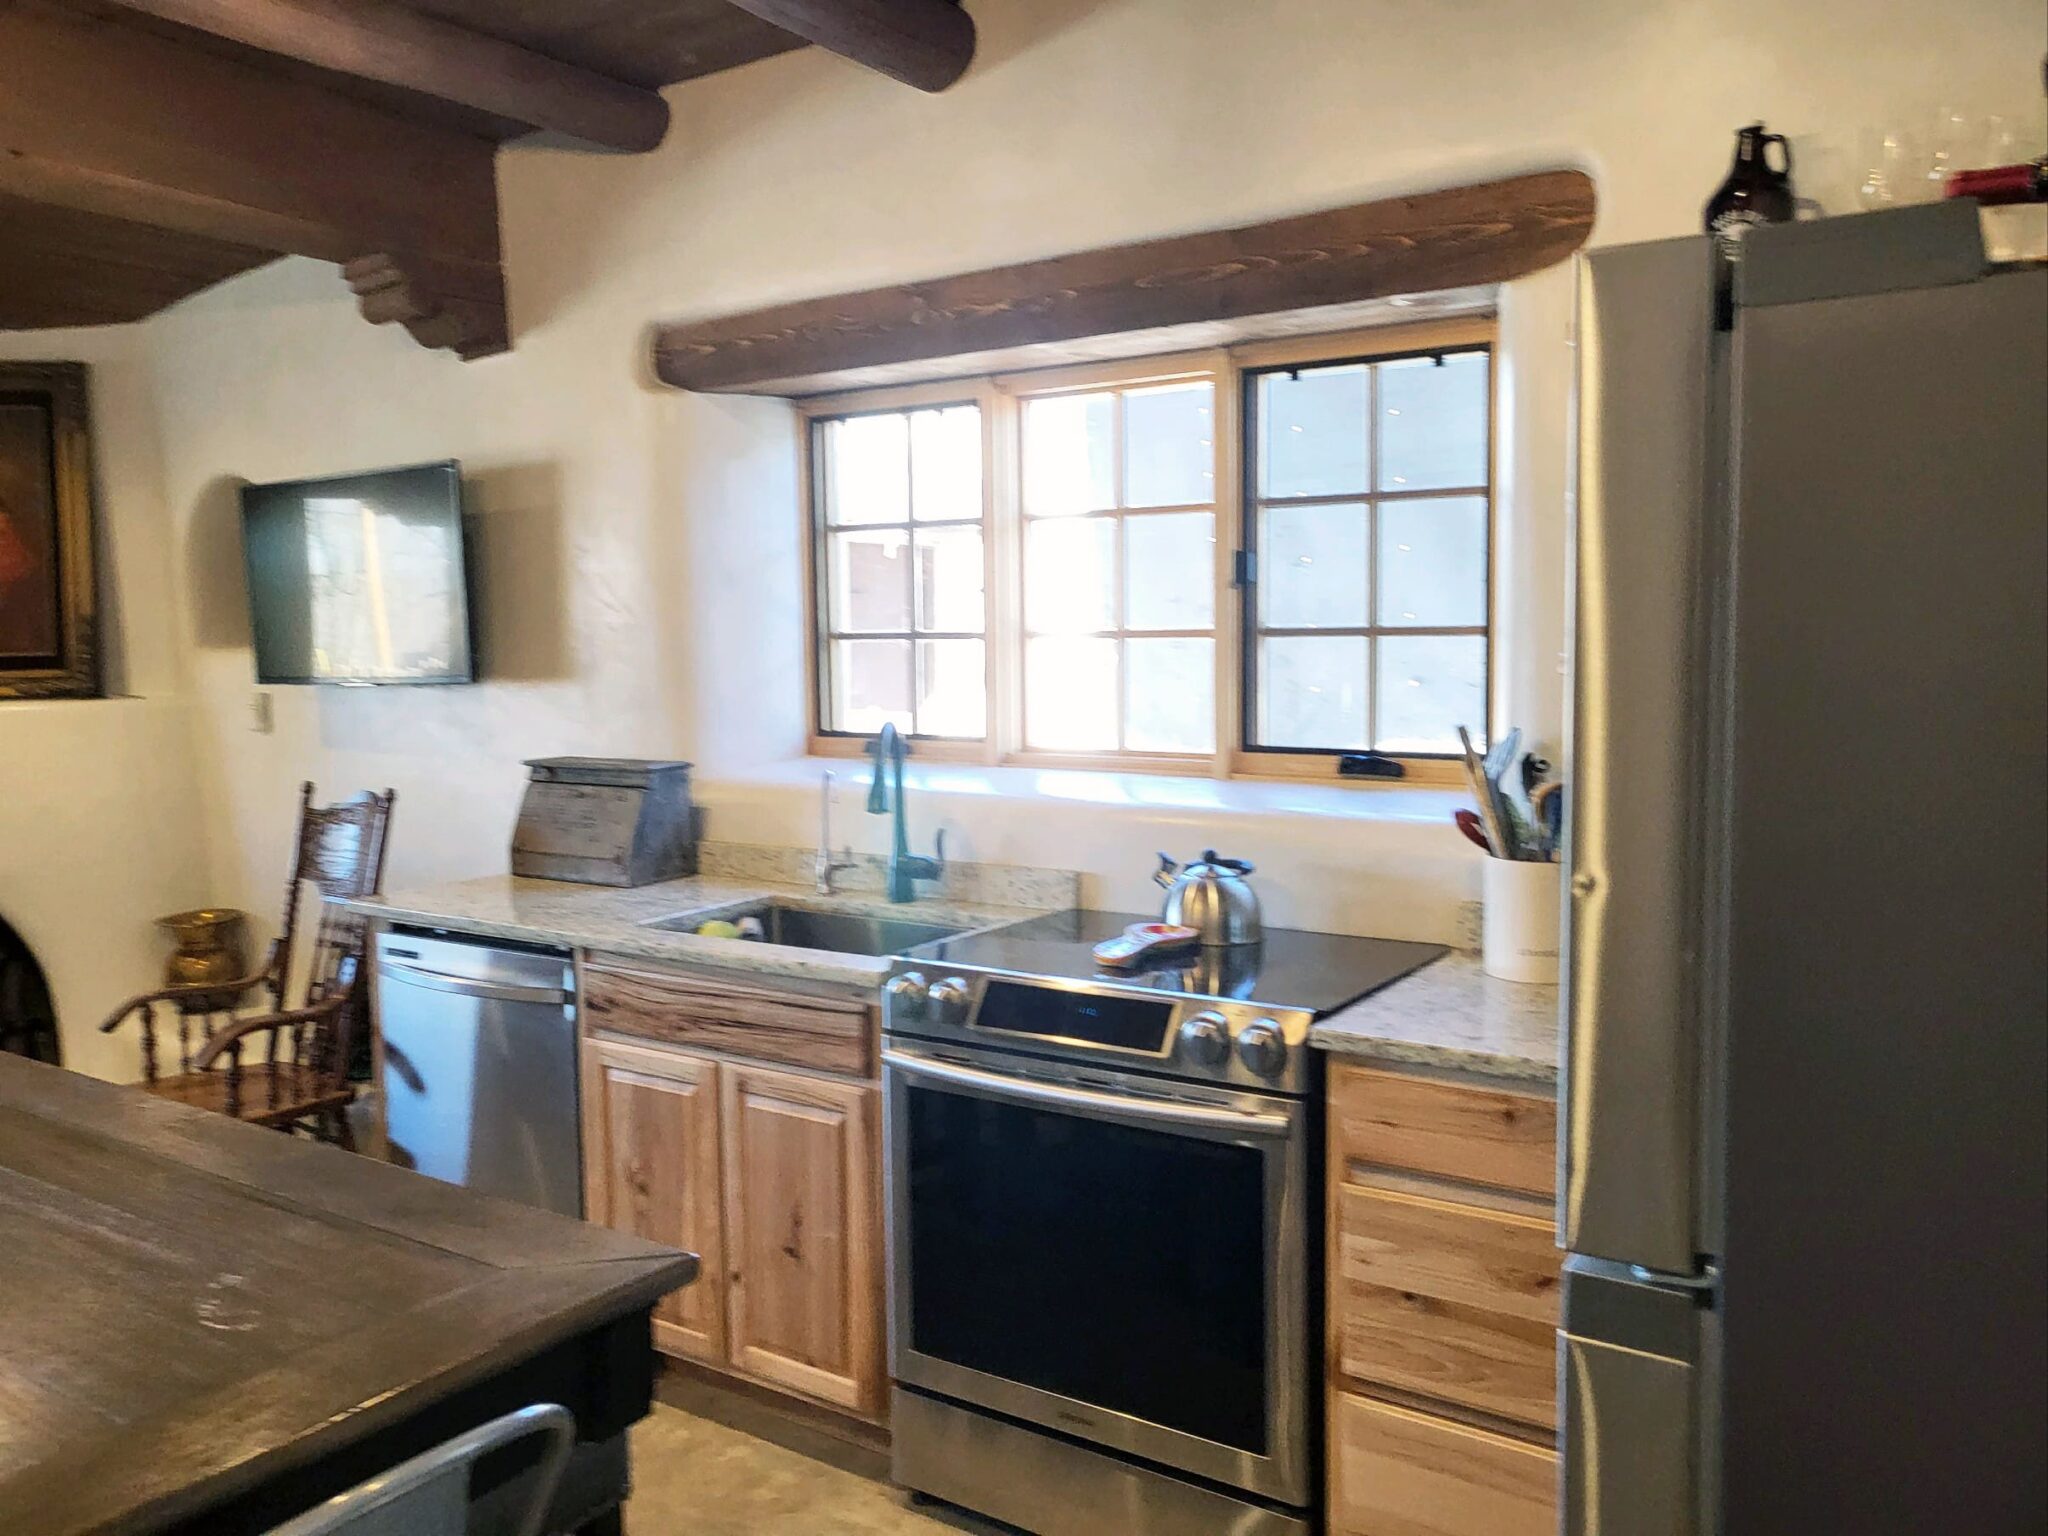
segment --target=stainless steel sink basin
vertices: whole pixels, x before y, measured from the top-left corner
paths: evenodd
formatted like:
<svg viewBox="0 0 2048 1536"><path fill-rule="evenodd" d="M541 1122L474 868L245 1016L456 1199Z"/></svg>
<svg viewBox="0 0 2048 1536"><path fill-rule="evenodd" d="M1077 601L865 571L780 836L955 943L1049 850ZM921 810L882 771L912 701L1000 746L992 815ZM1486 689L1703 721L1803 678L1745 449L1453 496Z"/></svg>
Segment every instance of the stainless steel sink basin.
<svg viewBox="0 0 2048 1536"><path fill-rule="evenodd" d="M827 912L773 901L715 915L733 923L748 915L756 918L764 925L766 942L798 948L867 956L888 956L956 934L962 929L906 919ZM671 931L692 932L712 915L692 913L652 920L642 926Z"/></svg>

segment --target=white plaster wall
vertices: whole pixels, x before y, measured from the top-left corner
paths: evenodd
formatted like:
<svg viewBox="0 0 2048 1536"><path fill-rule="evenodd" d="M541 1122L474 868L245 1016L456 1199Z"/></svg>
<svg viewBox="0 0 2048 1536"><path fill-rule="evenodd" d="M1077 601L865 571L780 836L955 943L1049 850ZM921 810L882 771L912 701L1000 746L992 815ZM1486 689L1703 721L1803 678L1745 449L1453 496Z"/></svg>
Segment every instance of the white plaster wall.
<svg viewBox="0 0 2048 1536"><path fill-rule="evenodd" d="M808 791L759 767L798 750L802 637L790 421L782 405L660 392L644 374L647 323L1270 216L1531 167L1578 163L1600 183L1600 242L1689 232L1725 167L1734 126L1761 117L1794 137L1806 190L1840 207L1857 134L1957 101L2038 121L2045 19L2037 0L1982 0L1931 14L1902 0L1823 0L1766 8L1741 0L1563 0L1553 5L1409 0L970 0L984 39L976 66L954 90L929 98L812 50L676 88L671 139L649 156L606 156L543 140L508 150L500 165L517 350L467 366L361 323L332 269L297 261L233 281L145 326L161 417L181 644L187 647L217 898L267 904L282 863L291 786L306 775L331 792L392 783L401 793L391 872L398 883L499 869L526 756L566 750L694 756L730 823L808 835ZM251 677L233 534L232 480L306 475L454 455L475 475L484 546L487 685L425 692L279 689L274 736L246 728ZM1558 721L1570 278L1563 268L1514 286L1506 296L1500 715L1549 740ZM1226 827L1290 920L1438 929L1475 878L1467 850L1446 826L1293 817ZM1145 849L1200 843L1204 817L1139 806L1018 813L958 795L943 807L963 846L1093 872L1103 893L1126 890Z"/></svg>
<svg viewBox="0 0 2048 1536"><path fill-rule="evenodd" d="M91 366L90 404L96 427L96 492L100 529L99 571L109 699L0 702L0 914L35 951L53 991L66 1065L121 1080L140 1068L132 1033L101 1037L93 1026L120 1001L156 983L167 948L151 919L204 901L209 874L203 849L191 726L180 695L183 672L167 572L175 549L162 500L156 401L143 332L130 327L0 335L0 358L83 361Z"/></svg>

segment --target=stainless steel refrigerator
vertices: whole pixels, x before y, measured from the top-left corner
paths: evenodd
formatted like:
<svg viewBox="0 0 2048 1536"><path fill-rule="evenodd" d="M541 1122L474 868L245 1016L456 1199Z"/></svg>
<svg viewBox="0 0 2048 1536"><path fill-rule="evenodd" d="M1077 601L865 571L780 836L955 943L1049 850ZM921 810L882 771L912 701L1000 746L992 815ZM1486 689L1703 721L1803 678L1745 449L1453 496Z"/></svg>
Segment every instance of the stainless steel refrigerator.
<svg viewBox="0 0 2048 1536"><path fill-rule="evenodd" d="M1566 1264L1560 1375L1564 1529L1570 1536L1991 1535L2044 1530L2044 1399L2048 1399L2048 1064L2048 269L1991 269L1968 203L1753 230L1728 281L1705 237L1606 250L1581 260L1574 572L1560 1221Z"/></svg>

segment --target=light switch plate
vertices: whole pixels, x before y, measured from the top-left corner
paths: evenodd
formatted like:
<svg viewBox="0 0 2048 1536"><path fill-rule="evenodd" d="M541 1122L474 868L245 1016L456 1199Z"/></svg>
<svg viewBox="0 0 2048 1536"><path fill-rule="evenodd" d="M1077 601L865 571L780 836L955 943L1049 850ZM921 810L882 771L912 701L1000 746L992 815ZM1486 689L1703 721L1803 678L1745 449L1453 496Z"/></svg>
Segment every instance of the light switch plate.
<svg viewBox="0 0 2048 1536"><path fill-rule="evenodd" d="M271 693L258 691L252 695L251 706L250 728L255 732L261 734L270 734L274 727L273 697Z"/></svg>

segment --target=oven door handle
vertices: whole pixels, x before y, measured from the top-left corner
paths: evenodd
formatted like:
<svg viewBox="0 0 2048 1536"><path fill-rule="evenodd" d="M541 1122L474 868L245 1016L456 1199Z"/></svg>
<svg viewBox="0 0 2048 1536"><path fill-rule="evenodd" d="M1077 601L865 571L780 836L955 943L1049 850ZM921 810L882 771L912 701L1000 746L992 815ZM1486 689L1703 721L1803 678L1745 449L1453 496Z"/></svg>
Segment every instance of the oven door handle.
<svg viewBox="0 0 2048 1536"><path fill-rule="evenodd" d="M1293 1127L1292 1115L1238 1110L1213 1105L1157 1100L1019 1078L960 1065L906 1055L884 1049L881 1061L907 1078L949 1084L1008 1101L1065 1110L1122 1123L1214 1131L1220 1130L1271 1138L1285 1137Z"/></svg>

